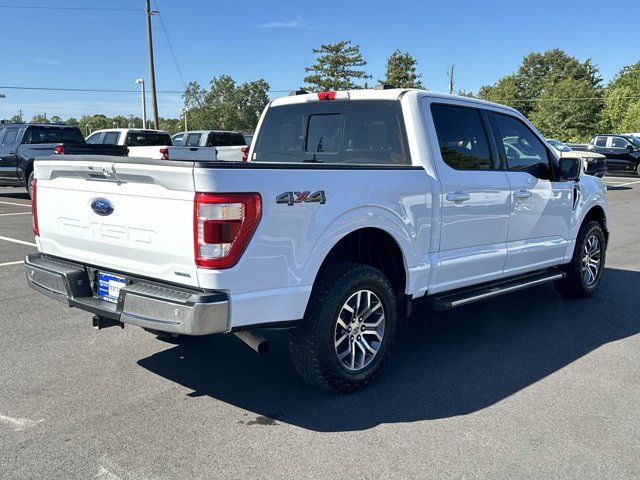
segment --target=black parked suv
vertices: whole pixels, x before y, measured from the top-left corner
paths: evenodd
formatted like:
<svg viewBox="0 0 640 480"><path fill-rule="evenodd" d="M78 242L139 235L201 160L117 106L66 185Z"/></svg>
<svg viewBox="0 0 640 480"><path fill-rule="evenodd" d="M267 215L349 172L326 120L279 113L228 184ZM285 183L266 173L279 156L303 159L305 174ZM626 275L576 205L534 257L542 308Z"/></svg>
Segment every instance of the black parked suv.
<svg viewBox="0 0 640 480"><path fill-rule="evenodd" d="M109 145L94 145L86 144L84 137L78 127L53 124L22 124L0 123L0 186L24 185L31 196L31 183L33 179L33 162L36 157L48 156L55 154L85 154L127 156L127 148L123 146Z"/></svg>
<svg viewBox="0 0 640 480"><path fill-rule="evenodd" d="M640 138L626 134L604 134L600 135L595 135L589 143L585 145L577 144L567 144L574 150L594 152L602 154L607 157L607 167L608 171L634 172L640 175Z"/></svg>

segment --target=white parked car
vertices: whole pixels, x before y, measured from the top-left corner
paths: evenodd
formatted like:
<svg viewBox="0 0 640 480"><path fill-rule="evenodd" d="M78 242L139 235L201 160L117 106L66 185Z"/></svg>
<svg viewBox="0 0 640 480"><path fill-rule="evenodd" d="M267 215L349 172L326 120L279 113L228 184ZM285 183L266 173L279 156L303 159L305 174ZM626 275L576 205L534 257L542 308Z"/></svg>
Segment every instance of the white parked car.
<svg viewBox="0 0 640 480"><path fill-rule="evenodd" d="M539 132L515 109L474 99L411 89L383 89L305 94L273 100L264 111L247 162L194 162L111 157L61 156L36 159L33 208L35 238L40 253L26 256L28 284L42 293L94 315L94 326L138 325L154 333L195 335L234 333L260 352L267 345L252 329L293 327L290 345L292 361L303 378L321 387L345 392L359 388L376 378L387 360L400 317L409 314L411 301L426 296L434 309L445 310L552 281L562 296L587 297L595 293L603 278L608 234L606 187L600 178L582 175L581 161L573 158L558 158ZM527 144L526 152L506 154L510 144ZM551 295L549 290L536 290L535 296Z"/></svg>
<svg viewBox="0 0 640 480"><path fill-rule="evenodd" d="M175 159L203 161L247 161L249 147L243 134L239 132L231 131L209 130L202 130L198 131L189 131L178 134L180 141L179 145L167 148L163 157L165 159Z"/></svg>
<svg viewBox="0 0 640 480"><path fill-rule="evenodd" d="M86 139L86 143L93 144L104 144L123 145L128 147L130 157L142 157L159 159L163 157L160 149L172 145L171 137L168 132L160 130L125 128L118 128L116 129L106 129L95 131Z"/></svg>

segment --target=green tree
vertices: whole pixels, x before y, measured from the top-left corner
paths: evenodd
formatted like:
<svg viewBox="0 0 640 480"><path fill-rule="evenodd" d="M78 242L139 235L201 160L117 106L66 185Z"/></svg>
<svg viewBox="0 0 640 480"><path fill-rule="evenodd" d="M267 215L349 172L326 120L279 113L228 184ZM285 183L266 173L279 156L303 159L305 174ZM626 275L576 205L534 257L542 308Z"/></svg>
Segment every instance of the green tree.
<svg viewBox="0 0 640 480"><path fill-rule="evenodd" d="M478 97L485 100L510 106L520 109L521 104L518 79L516 75L507 75L498 80L494 85L481 87L478 94Z"/></svg>
<svg viewBox="0 0 640 480"><path fill-rule="evenodd" d="M424 88L420 80L423 74L417 74L416 71L417 62L415 58L407 52L403 52L398 49L391 54L387 60L385 79L378 81L382 84L390 84L400 88Z"/></svg>
<svg viewBox="0 0 640 480"><path fill-rule="evenodd" d="M265 80L261 79L237 85L233 78L227 75L222 75L211 80L208 92L196 82L189 82L183 96L185 106L187 110L189 129L253 130L256 126L260 115L269 101L268 93L270 86Z"/></svg>
<svg viewBox="0 0 640 480"><path fill-rule="evenodd" d="M580 79L574 78L566 78L561 81L549 84L539 96L535 108L529 118L546 137L559 138L565 141L579 142L588 140L595 131L596 121L600 108L599 102L593 102L594 91L592 86Z"/></svg>
<svg viewBox="0 0 640 480"><path fill-rule="evenodd" d="M318 49L313 49L313 54L318 55L315 65L304 68L308 74L303 80L310 86L306 88L312 91L335 90L344 90L362 88L353 80L373 78L360 68L367 64L361 54L359 45L352 45L350 41L343 41L333 44L324 44Z"/></svg>
<svg viewBox="0 0 640 480"><path fill-rule="evenodd" d="M49 123L49 119L43 114L39 114L34 116L33 116L30 122L31 123Z"/></svg>
<svg viewBox="0 0 640 480"><path fill-rule="evenodd" d="M623 67L606 88L604 96L604 106L602 111L601 120L599 127L604 132L636 132L640 131L640 61L635 64Z"/></svg>

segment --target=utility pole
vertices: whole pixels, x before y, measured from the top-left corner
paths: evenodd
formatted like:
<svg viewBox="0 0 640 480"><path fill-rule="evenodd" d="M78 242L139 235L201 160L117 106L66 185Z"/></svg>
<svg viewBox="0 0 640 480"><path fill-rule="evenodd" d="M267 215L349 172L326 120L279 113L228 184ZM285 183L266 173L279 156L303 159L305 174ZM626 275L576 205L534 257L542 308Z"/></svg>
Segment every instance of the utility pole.
<svg viewBox="0 0 640 480"><path fill-rule="evenodd" d="M157 11L152 11L150 5L150 0L146 0L146 8L147 30L149 56L150 78L150 84L152 99L152 103L154 122L154 128L159 129L159 123L156 88L154 60L153 43L151 23L151 16L157 14Z"/></svg>
<svg viewBox="0 0 640 480"><path fill-rule="evenodd" d="M454 90L454 69L455 65L452 65L450 68L449 79L449 94L453 94Z"/></svg>

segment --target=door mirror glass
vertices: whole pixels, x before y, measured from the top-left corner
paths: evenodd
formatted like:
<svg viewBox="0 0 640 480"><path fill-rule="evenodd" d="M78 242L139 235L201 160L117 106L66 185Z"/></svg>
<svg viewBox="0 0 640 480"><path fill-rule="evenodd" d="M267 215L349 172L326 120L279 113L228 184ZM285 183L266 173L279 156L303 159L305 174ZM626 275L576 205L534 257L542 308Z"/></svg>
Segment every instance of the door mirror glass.
<svg viewBox="0 0 640 480"><path fill-rule="evenodd" d="M630 151L634 151L635 149L633 145L632 144L628 144L627 147L628 150Z"/></svg>
<svg viewBox="0 0 640 480"><path fill-rule="evenodd" d="M580 159L572 158L560 158L560 166L561 180L566 181L573 181L577 180L580 176L582 168L582 162Z"/></svg>

